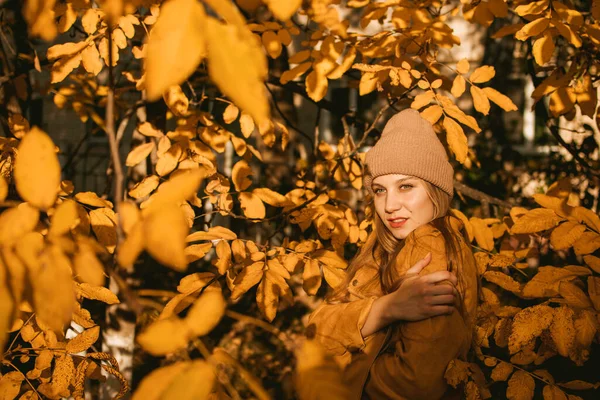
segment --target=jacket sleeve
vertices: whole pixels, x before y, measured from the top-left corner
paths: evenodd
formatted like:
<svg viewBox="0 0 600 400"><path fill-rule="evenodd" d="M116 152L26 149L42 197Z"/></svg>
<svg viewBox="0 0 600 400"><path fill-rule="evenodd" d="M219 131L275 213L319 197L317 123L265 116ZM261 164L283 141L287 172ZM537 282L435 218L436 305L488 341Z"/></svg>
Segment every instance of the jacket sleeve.
<svg viewBox="0 0 600 400"><path fill-rule="evenodd" d="M434 399L442 397L447 388L444 375L448 363L453 359L461 356L468 350L471 337L461 315L457 310L450 315L439 316L416 322L403 322L397 325L400 334L395 336L396 340L391 344L392 352L381 354L373 367L369 389L376 391L368 393L374 397L386 397L392 392L411 399ZM431 251L432 257L430 264L422 270L421 275L447 269L448 265L443 239L440 232L417 237L413 243L408 243L398 256L396 266L404 272Z"/></svg>
<svg viewBox="0 0 600 400"><path fill-rule="evenodd" d="M347 303L332 304L324 303L322 304L309 316L308 329L316 329L315 339L331 354L337 356L341 355L348 351L352 352L362 350L365 346L364 338L362 337L361 330L371 309L373 303L376 297L370 297L356 300ZM314 324L314 328L310 327Z"/></svg>

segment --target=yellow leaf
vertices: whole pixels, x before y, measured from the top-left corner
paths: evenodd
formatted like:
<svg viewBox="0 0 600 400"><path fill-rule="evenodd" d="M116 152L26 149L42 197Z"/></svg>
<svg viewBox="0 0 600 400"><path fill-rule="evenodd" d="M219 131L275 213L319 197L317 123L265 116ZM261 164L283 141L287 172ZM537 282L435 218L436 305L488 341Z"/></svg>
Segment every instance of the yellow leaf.
<svg viewBox="0 0 600 400"><path fill-rule="evenodd" d="M327 74L327 79L338 79L342 77L344 73L345 73L351 68L354 61L356 57L356 48L351 47L347 52L342 61L340 65L339 65L333 70Z"/></svg>
<svg viewBox="0 0 600 400"><path fill-rule="evenodd" d="M82 51L81 55L82 59L82 63L86 71L96 76L102 71L103 65L99 52L95 44L92 42Z"/></svg>
<svg viewBox="0 0 600 400"><path fill-rule="evenodd" d="M420 109L424 106L429 104L432 99L434 98L435 94L433 91L427 91L423 93L416 96L415 96L414 100L411 104L411 108L414 109Z"/></svg>
<svg viewBox="0 0 600 400"><path fill-rule="evenodd" d="M332 268L341 269L345 269L348 264L346 260L337 253L329 250L320 249L312 253L312 258L323 264Z"/></svg>
<svg viewBox="0 0 600 400"><path fill-rule="evenodd" d="M471 128L479 133L481 130L476 121L473 117L467 115L461 110L447 97L442 95L438 95L437 98L441 104L443 108L445 113L450 117L455 119L461 123Z"/></svg>
<svg viewBox="0 0 600 400"><path fill-rule="evenodd" d="M284 21L289 20L296 11L300 6L303 0L292 0L286 1L270 0L266 0L265 2L270 10L277 19Z"/></svg>
<svg viewBox="0 0 600 400"><path fill-rule="evenodd" d="M21 294L12 293L8 285L8 281L7 272L12 275L12 271L6 268L0 257L0 333L0 351L4 352L4 346L8 337L7 333L11 326L14 315L13 316L15 302L16 303L20 302ZM0 393L2 393L4 383L0 379ZM13 296L18 298L13 302ZM15 288L13 284L13 292Z"/></svg>
<svg viewBox="0 0 600 400"><path fill-rule="evenodd" d="M279 306L280 298L283 293L280 286L277 282L277 276L271 272L267 271L264 275L264 279L259 284L256 295L256 301L261 311L270 323L275 317Z"/></svg>
<svg viewBox="0 0 600 400"><path fill-rule="evenodd" d="M473 234L478 245L482 248L486 250L490 251L494 249L494 239L492 230L488 226L485 221L479 218L474 217L469 220L473 229Z"/></svg>
<svg viewBox="0 0 600 400"><path fill-rule="evenodd" d="M135 199L139 199L145 197L151 193L151 192L157 188L160 182L160 178L155 175L151 175L145 177L142 181L138 183L128 192L129 196Z"/></svg>
<svg viewBox="0 0 600 400"><path fill-rule="evenodd" d="M229 104L226 108L223 113L223 119L226 124L230 124L231 123L237 119L239 114L239 109L233 104Z"/></svg>
<svg viewBox="0 0 600 400"><path fill-rule="evenodd" d="M164 176L172 172L176 168L183 153L182 145L178 143L174 143L164 154L158 154L158 161L156 164L156 173L160 176Z"/></svg>
<svg viewBox="0 0 600 400"><path fill-rule="evenodd" d="M168 386L161 395L161 399L195 400L210 399L209 395L212 391L216 376L212 366L208 362L201 360L187 362L186 368L178 373L170 382Z"/></svg>
<svg viewBox="0 0 600 400"><path fill-rule="evenodd" d="M258 122L268 118L269 110L268 102L263 85L263 81L267 74L267 64L264 54L255 42L250 32L245 30L241 31L235 26L222 24L214 18L208 17L205 27L208 41L209 75L223 93L234 101L240 108L248 113Z"/></svg>
<svg viewBox="0 0 600 400"><path fill-rule="evenodd" d="M495 381L506 381L512 373L514 369L513 365L510 364L505 362L500 362L492 371L490 377Z"/></svg>
<svg viewBox="0 0 600 400"><path fill-rule="evenodd" d="M75 369L73 359L70 355L63 354L55 358L55 364L50 383L43 383L37 388L38 392L49 398L57 398L64 397L64 392L69 393L68 389L71 381L75 373Z"/></svg>
<svg viewBox="0 0 600 400"><path fill-rule="evenodd" d="M75 199L80 203L95 207L102 207L112 208L113 204L109 201L101 198L94 192L81 192L74 195Z"/></svg>
<svg viewBox="0 0 600 400"><path fill-rule="evenodd" d="M104 267L97 258L93 250L87 246L80 246L79 250L74 257L74 275L79 279L77 280L98 286L103 285L105 280Z"/></svg>
<svg viewBox="0 0 600 400"><path fill-rule="evenodd" d="M562 36L574 46L579 49L582 45L582 41L580 36L576 33L573 30L569 25L563 23L557 19L553 18L552 21L553 24L560 34Z"/></svg>
<svg viewBox="0 0 600 400"><path fill-rule="evenodd" d="M509 338L509 346L510 354L514 354L520 350L525 345L533 339L542 334L543 330L551 326L554 311L551 307L544 305L537 305L531 307L525 308L515 315L513 322L512 332Z"/></svg>
<svg viewBox="0 0 600 400"><path fill-rule="evenodd" d="M144 219L144 239L145 247L152 257L162 264L172 268L178 271L184 271L187 267L187 259L185 253L185 247L186 237L189 229L184 215L181 209L175 205L165 205L158 211L152 213Z"/></svg>
<svg viewBox="0 0 600 400"><path fill-rule="evenodd" d="M104 287L98 286L94 286L87 283L76 284L76 291L78 296L84 297L88 299L101 301L105 303L110 305L115 304L119 304L120 302L115 294L108 289Z"/></svg>
<svg viewBox="0 0 600 400"><path fill-rule="evenodd" d="M119 247L117 256L117 260L120 266L126 269L131 269L134 263L143 250L144 248L144 226L142 221L139 221L131 227L126 238Z"/></svg>
<svg viewBox="0 0 600 400"><path fill-rule="evenodd" d="M181 279L177 288L177 292L188 294L198 290L206 286L210 283L215 281L219 277L211 272L203 272L201 273L194 273L186 276ZM209 246L211 244L206 244Z"/></svg>
<svg viewBox="0 0 600 400"><path fill-rule="evenodd" d="M234 282L234 287L231 295L231 299L235 301L242 295L248 291L251 288L260 282L263 277L263 270L265 265L264 261L257 261L250 265L244 267L237 276Z"/></svg>
<svg viewBox="0 0 600 400"><path fill-rule="evenodd" d="M318 261L313 259L305 262L302 276L303 280L303 287L307 294L311 295L315 295L320 287L322 282L322 277Z"/></svg>
<svg viewBox="0 0 600 400"><path fill-rule="evenodd" d="M328 80L326 76L318 73L315 69L306 77L306 90L309 97L316 102L322 100L325 96L327 92L328 88Z"/></svg>
<svg viewBox="0 0 600 400"><path fill-rule="evenodd" d="M463 76L461 75L457 75L454 80L453 83L451 90L452 95L457 98L461 96L464 92L466 87L466 82Z"/></svg>
<svg viewBox="0 0 600 400"><path fill-rule="evenodd" d="M57 61L52 65L51 72L51 83L57 83L61 82L74 70L80 66L82 60L82 56L81 53L73 55L63 57Z"/></svg>
<svg viewBox="0 0 600 400"><path fill-rule="evenodd" d="M587 281L588 287L588 292L590 299L592 302L596 311L600 311L600 278L591 276L589 276Z"/></svg>
<svg viewBox="0 0 600 400"><path fill-rule="evenodd" d="M570 306L577 308L591 308L592 304L590 300L584 292L577 285L573 283L568 281L564 281L559 283L559 292L561 296L565 299Z"/></svg>
<svg viewBox="0 0 600 400"><path fill-rule="evenodd" d="M553 230L550 237L551 243L555 250L562 250L567 249L573 245L581 236L586 229L586 226L570 221L566 221Z"/></svg>
<svg viewBox="0 0 600 400"><path fill-rule="evenodd" d="M504 0L490 0L489 2L488 0L488 5L491 12L493 13L495 17L502 18L506 17L508 14L508 7Z"/></svg>
<svg viewBox="0 0 600 400"><path fill-rule="evenodd" d="M108 208L99 208L89 212L90 220L92 228L99 242L106 247L109 252L113 253L117 243L117 238L116 225L117 221L116 216L112 210Z"/></svg>
<svg viewBox="0 0 600 400"><path fill-rule="evenodd" d="M237 191L241 192L245 190L252 184L252 180L247 177L252 175L252 170L248 164L245 160L241 160L234 165L232 171L232 180Z"/></svg>
<svg viewBox="0 0 600 400"><path fill-rule="evenodd" d="M529 3L521 5L516 7L515 11L519 16L532 15L536 15L541 13L547 9L549 5L549 0L541 0Z"/></svg>
<svg viewBox="0 0 600 400"><path fill-rule="evenodd" d="M552 35L549 31L545 31L543 36L535 41L532 52L535 60L538 65L542 66L549 62L551 59L555 49L555 46Z"/></svg>
<svg viewBox="0 0 600 400"><path fill-rule="evenodd" d="M449 147L455 155L456 159L461 163L464 163L466 160L468 152L468 146L467 139L465 135L462 127L453 119L446 116L443 121L443 125L446 132L446 138Z"/></svg>
<svg viewBox="0 0 600 400"><path fill-rule="evenodd" d="M479 112L485 115L488 115L490 107L489 99L487 97L484 91L480 88L476 86L472 85L470 89L470 92L472 96L475 109Z"/></svg>
<svg viewBox="0 0 600 400"><path fill-rule="evenodd" d="M492 35L491 34L491 38L496 39L502 38L509 35L512 35L521 29L525 24L523 23L516 23L518 24L508 25L501 28Z"/></svg>
<svg viewBox="0 0 600 400"><path fill-rule="evenodd" d="M232 265L231 260L231 249L227 241L221 239L216 247L216 253L217 257L215 261L218 271L223 276Z"/></svg>
<svg viewBox="0 0 600 400"><path fill-rule="evenodd" d="M585 231L577 241L573 245L574 250L576 255L583 255L590 254L597 250L600 246L600 235L594 232L589 231Z"/></svg>
<svg viewBox="0 0 600 400"><path fill-rule="evenodd" d="M71 319L75 301L75 296L72 278L71 266L69 260L59 248L51 245L50 249L46 248L39 260L41 267L38 271L33 283L34 307L38 317L45 323L55 330L60 331L65 327L62 325L68 323Z"/></svg>
<svg viewBox="0 0 600 400"><path fill-rule="evenodd" d="M144 143L138 146L131 150L127 157L125 164L129 167L134 167L148 157L152 151L155 147L154 142L147 142L149 143Z"/></svg>
<svg viewBox="0 0 600 400"><path fill-rule="evenodd" d="M464 74L468 73L470 69L470 65L469 61L465 58L459 61L456 66L457 72L460 74Z"/></svg>
<svg viewBox="0 0 600 400"><path fill-rule="evenodd" d="M252 219L260 219L265 218L266 212L265 207L263 203L260 198L252 193L247 192L243 192L239 194L240 204L245 216Z"/></svg>
<svg viewBox="0 0 600 400"><path fill-rule="evenodd" d="M509 112L510 111L515 111L518 109L511 99L494 89L490 87L486 87L481 89L487 97L493 102L499 106L505 111Z"/></svg>
<svg viewBox="0 0 600 400"><path fill-rule="evenodd" d="M583 267L568 266L562 268L558 268L550 266L538 267L538 273L526 283L521 294L526 298L545 297L557 296L559 291L559 286L560 282L572 279L577 276L584 276L592 274L587 268Z"/></svg>
<svg viewBox="0 0 600 400"><path fill-rule="evenodd" d="M156 356L165 355L183 349L187 346L189 339L189 326L182 320L175 317L167 319L161 319L154 322L143 332L139 334L137 339L142 348L149 353Z"/></svg>
<svg viewBox="0 0 600 400"><path fill-rule="evenodd" d="M599 274L600 274L600 258L595 256L589 255L587 255L583 257L585 263L595 272Z"/></svg>
<svg viewBox="0 0 600 400"><path fill-rule="evenodd" d="M184 116L187 114L189 103L189 101L178 84L169 86L163 94L163 98L170 111L177 116Z"/></svg>
<svg viewBox="0 0 600 400"><path fill-rule="evenodd" d="M191 333L197 336L203 336L211 332L217 325L224 314L227 305L225 300L219 291L207 291L200 296L194 303L187 315L185 321Z"/></svg>
<svg viewBox="0 0 600 400"><path fill-rule="evenodd" d="M435 104L428 107L420 112L421 117L425 119L431 123L433 125L437 122L442 115L443 114L443 110L442 109L439 105Z"/></svg>
<svg viewBox="0 0 600 400"><path fill-rule="evenodd" d="M511 229L512 234L535 233L556 227L563 219L556 214L553 210L547 209L539 209L539 208L530 211L517 220Z"/></svg>
<svg viewBox="0 0 600 400"><path fill-rule="evenodd" d="M99 336L100 330L99 326L95 326L82 332L68 342L66 346L66 351L70 353L78 353L86 350L92 345L96 342Z"/></svg>
<svg viewBox="0 0 600 400"><path fill-rule="evenodd" d="M533 399L534 392L535 386L535 381L528 372L521 370L517 370L512 376L508 382L508 385L506 393L506 398L510 400L529 400Z"/></svg>
<svg viewBox="0 0 600 400"><path fill-rule="evenodd" d="M162 394L169 386L176 377L181 376L185 369L189 367L189 362L178 362L164 367L158 368L150 372L140 383L137 389L133 395L133 400L159 400Z"/></svg>
<svg viewBox="0 0 600 400"><path fill-rule="evenodd" d="M501 272L497 271L488 271L483 274L483 278L490 282L494 283L502 288L511 292L518 293L521 291L521 285L511 277Z"/></svg>
<svg viewBox="0 0 600 400"><path fill-rule="evenodd" d="M274 31L269 30L262 33L262 43L270 57L274 59L278 58L281 53L282 49L282 44L279 39L277 35Z"/></svg>
<svg viewBox="0 0 600 400"><path fill-rule="evenodd" d="M310 62L305 62L300 64L296 66L291 69L284 72L283 73L280 78L280 83L285 84L299 77L305 73L312 66L312 62L308 61ZM362 82L362 77L361 80Z"/></svg>
<svg viewBox="0 0 600 400"><path fill-rule="evenodd" d="M528 23L519 31L515 34L515 38L522 41L526 40L530 37L538 35L547 29L549 25L550 19L542 17L533 21Z"/></svg>
<svg viewBox="0 0 600 400"><path fill-rule="evenodd" d="M220 239L229 240L233 240L237 238L236 234L230 230L224 227L219 226L215 226L206 231L201 231L195 232L187 236L186 241L190 242L202 240L216 240Z"/></svg>
<svg viewBox="0 0 600 400"><path fill-rule="evenodd" d="M273 191L273 190L266 188L257 188L252 191L252 193L261 199L263 202L276 207L283 207L288 206L292 204L288 198L279 193Z"/></svg>
<svg viewBox="0 0 600 400"><path fill-rule="evenodd" d="M25 135L18 146L18 156L15 162L14 173L14 177L17 190L20 196L26 201L33 206L41 209L46 210L54 204L60 183L60 165L55 150L54 144L48 135L36 127L33 127L28 134Z"/></svg>
<svg viewBox="0 0 600 400"><path fill-rule="evenodd" d="M188 264L194 262L204 257L208 251L212 248L212 243L204 243L202 244L192 245L185 247L185 253Z"/></svg>
<svg viewBox="0 0 600 400"><path fill-rule="evenodd" d="M29 28L30 35L40 37L46 41L50 41L54 39L58 32L54 18L55 18L54 8L55 0L29 0L24 3L23 14Z"/></svg>
<svg viewBox="0 0 600 400"><path fill-rule="evenodd" d="M482 83L487 82L492 79L495 75L495 71L494 67L487 65L479 67L471 74L469 79L473 83Z"/></svg>
<svg viewBox="0 0 600 400"><path fill-rule="evenodd" d="M78 222L78 217L77 206L75 202L69 199L65 199L57 208L52 216L52 222L50 226L49 233L50 236L60 236L70 231Z"/></svg>
<svg viewBox="0 0 600 400"><path fill-rule="evenodd" d="M206 54L205 34L206 24L206 18L203 5L195 0L170 0L162 4L160 14L150 33L146 47L146 57L145 62L147 93L148 99L152 101L157 100L171 85L179 85L193 73Z"/></svg>
<svg viewBox="0 0 600 400"><path fill-rule="evenodd" d="M90 8L86 10L81 19L83 28L85 32L91 35L95 33L97 29L97 25L100 20L101 15L98 9Z"/></svg>
<svg viewBox="0 0 600 400"><path fill-rule="evenodd" d="M596 232L600 232L600 216L591 210L584 207L574 207L572 214L572 218L573 216L578 222L583 223Z"/></svg>
<svg viewBox="0 0 600 400"><path fill-rule="evenodd" d="M562 306L554 310L554 314L552 322L549 329L552 339L558 351L558 353L564 357L568 357L570 351L573 346L575 338L575 328L573 322L573 316L574 314L571 308Z"/></svg>
<svg viewBox="0 0 600 400"><path fill-rule="evenodd" d="M18 206L6 210L0 214L0 243L4 244L18 239L35 228L39 219L39 211L25 203L23 203Z"/></svg>
<svg viewBox="0 0 600 400"><path fill-rule="evenodd" d="M359 96L363 96L371 92L376 89L379 81L377 73L373 72L364 72L361 76L359 84Z"/></svg>
<svg viewBox="0 0 600 400"><path fill-rule="evenodd" d="M150 205L144 209L144 213L150 213L156 210L161 210L163 206L171 204L178 204L191 198L196 194L201 183L205 176L204 171L197 169L191 169L173 176L170 179L159 186L155 194L151 197L152 201Z"/></svg>

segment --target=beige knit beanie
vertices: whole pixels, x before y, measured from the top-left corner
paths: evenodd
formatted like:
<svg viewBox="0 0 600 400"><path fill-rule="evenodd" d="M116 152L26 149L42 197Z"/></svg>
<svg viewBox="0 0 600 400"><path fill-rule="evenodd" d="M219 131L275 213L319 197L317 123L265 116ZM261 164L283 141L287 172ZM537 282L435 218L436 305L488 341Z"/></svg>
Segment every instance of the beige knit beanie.
<svg viewBox="0 0 600 400"><path fill-rule="evenodd" d="M388 121L379 140L366 154L364 180L364 185L372 195L371 183L376 177L389 174L400 174L418 177L438 187L452 197L453 193L453 179L454 171L448 159L445 149L428 121L422 118L417 110L407 109L395 115Z"/></svg>

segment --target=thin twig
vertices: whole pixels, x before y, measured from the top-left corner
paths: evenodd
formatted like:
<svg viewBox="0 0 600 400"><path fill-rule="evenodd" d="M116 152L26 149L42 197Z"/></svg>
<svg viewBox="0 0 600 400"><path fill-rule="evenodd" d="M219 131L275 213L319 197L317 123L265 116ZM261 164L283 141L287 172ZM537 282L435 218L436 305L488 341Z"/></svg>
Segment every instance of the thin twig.
<svg viewBox="0 0 600 400"><path fill-rule="evenodd" d="M478 190L472 188L458 181L454 181L454 187L457 191L466 196L481 202L486 202L490 204L494 204L510 210L514 205L510 203L500 199L486 194Z"/></svg>
<svg viewBox="0 0 600 400"><path fill-rule="evenodd" d="M114 173L114 187L115 211L120 217L119 208L120 202L123 201L123 173L115 131L115 126L114 105L115 107L114 90L113 61L112 36L112 27L109 21L108 27L109 65L108 89L106 111L105 119L106 131L109 143ZM117 227L117 248L123 239L123 234L121 220Z"/></svg>
<svg viewBox="0 0 600 400"><path fill-rule="evenodd" d="M312 144L312 140L310 136L306 133L301 130L292 123L283 112L280 108L277 101L276 100L273 91L268 87L270 86L266 83L265 82L265 86L271 95L272 100L275 108L278 112L281 117L285 122L287 126L288 126L305 138Z"/></svg>
<svg viewBox="0 0 600 400"><path fill-rule="evenodd" d="M547 124L546 124L552 135L559 143L563 147L569 152L578 163L592 175L596 177L600 177L600 168L591 166L584 158L579 155L578 151L565 141L560 134L557 126L549 120Z"/></svg>

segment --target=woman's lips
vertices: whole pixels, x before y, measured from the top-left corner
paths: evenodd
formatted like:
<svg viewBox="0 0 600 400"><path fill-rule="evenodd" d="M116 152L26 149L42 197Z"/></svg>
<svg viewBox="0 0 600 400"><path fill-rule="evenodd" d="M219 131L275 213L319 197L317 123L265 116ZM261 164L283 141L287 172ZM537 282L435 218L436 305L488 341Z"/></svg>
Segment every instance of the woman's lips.
<svg viewBox="0 0 600 400"><path fill-rule="evenodd" d="M402 227L405 224L408 219L403 218L400 218L396 219L392 219L394 220L389 219L388 221L390 226L391 227L395 229Z"/></svg>

